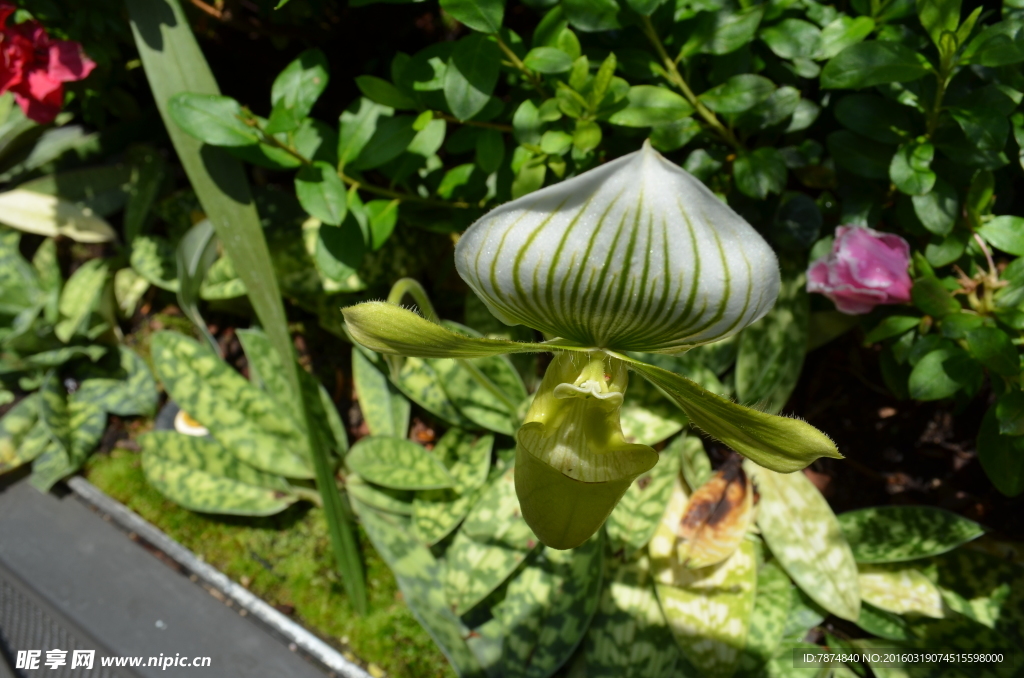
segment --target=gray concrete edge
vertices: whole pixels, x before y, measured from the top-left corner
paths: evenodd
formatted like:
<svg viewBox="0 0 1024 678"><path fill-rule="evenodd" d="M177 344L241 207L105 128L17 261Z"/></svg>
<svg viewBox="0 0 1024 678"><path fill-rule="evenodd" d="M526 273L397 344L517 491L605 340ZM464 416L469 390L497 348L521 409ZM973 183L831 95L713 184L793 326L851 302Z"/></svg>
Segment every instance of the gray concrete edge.
<svg viewBox="0 0 1024 678"><path fill-rule="evenodd" d="M77 476L67 479L67 484L77 496L111 518L114 522L157 548L182 567L235 602L307 654L344 678L372 678L369 674L326 643L209 564L205 563L190 550L167 535L127 507L104 493L81 476Z"/></svg>

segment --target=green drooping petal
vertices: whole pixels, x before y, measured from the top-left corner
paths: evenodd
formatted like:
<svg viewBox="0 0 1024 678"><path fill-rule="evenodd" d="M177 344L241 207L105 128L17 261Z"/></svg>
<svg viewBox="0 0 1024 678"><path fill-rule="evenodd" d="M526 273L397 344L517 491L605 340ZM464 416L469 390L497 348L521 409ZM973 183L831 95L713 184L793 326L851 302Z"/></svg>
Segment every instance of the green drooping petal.
<svg viewBox="0 0 1024 678"><path fill-rule="evenodd" d="M781 284L776 254L751 226L693 176L665 159L646 143L642 149L553 186L531 193L491 211L469 228L456 245L455 262L460 275L499 319L508 324L522 324L583 345L619 351L672 352L726 338L763 316L773 306Z"/></svg>
<svg viewBox="0 0 1024 678"><path fill-rule="evenodd" d="M355 341L367 348L383 354L428 358L476 358L511 353L552 351L553 345L467 337L451 331L407 309L385 302L366 302L342 309L349 332Z"/></svg>
<svg viewBox="0 0 1024 678"><path fill-rule="evenodd" d="M657 464L658 456L651 447L624 442L618 414L629 374L621 362L607 360L603 353L593 353L588 357L579 354L563 353L557 355L549 367L517 437L515 482L524 518L540 539L551 548L562 549L578 547L599 529L634 479Z"/></svg>
<svg viewBox="0 0 1024 678"><path fill-rule="evenodd" d="M659 387L679 405L697 427L758 464L779 473L790 473L804 468L816 459L822 457L843 458L832 440L826 435L806 422L796 419L772 415L742 406L705 390L695 383L675 373L623 356L617 356L630 364L631 368Z"/></svg>

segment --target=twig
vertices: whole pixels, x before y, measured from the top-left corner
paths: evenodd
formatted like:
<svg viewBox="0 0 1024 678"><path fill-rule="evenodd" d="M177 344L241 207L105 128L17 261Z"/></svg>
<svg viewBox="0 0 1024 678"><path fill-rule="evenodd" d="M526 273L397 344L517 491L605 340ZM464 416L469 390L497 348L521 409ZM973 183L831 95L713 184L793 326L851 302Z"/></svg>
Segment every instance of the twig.
<svg viewBox="0 0 1024 678"><path fill-rule="evenodd" d="M693 92L679 71L675 61L667 53L649 17L642 16L643 30L646 36L653 46L664 64L669 81L680 89L688 101L712 129L727 143L740 153L744 153L746 149L731 130L725 127L715 114L706 107Z"/></svg>
<svg viewBox="0 0 1024 678"><path fill-rule="evenodd" d="M548 96L541 80L533 71L529 69L499 36L496 39L499 47L509 60L513 66L522 72L530 82L534 89L542 96L546 98Z"/></svg>
<svg viewBox="0 0 1024 678"><path fill-rule="evenodd" d="M226 21L227 19L222 11L212 6L207 4L201 0L190 0L191 4L210 16L220 21Z"/></svg>

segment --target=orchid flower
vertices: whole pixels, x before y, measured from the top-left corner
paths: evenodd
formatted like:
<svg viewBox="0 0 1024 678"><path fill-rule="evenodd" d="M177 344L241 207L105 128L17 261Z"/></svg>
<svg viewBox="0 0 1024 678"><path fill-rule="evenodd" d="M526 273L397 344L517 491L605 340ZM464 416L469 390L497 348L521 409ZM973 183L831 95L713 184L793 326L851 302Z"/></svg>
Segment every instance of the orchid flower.
<svg viewBox="0 0 1024 678"><path fill-rule="evenodd" d="M517 437L515 481L524 518L545 545L561 549L577 547L597 531L634 479L656 465L658 455L652 448L624 441L619 418L630 369L658 386L682 408L694 425L756 462L777 472L795 472L821 456L841 457L829 437L804 422L752 410L710 393L682 376L628 357L626 351L676 353L730 336L762 317L775 303L780 283L777 258L757 232L697 179L665 159L645 142L642 149L568 180L499 206L472 225L458 241L454 255L458 272L498 319L508 324L522 324L556 337L548 342L529 343L466 337L391 303L368 302L343 309L349 333L361 345L387 355L462 359L517 352L555 352Z"/></svg>

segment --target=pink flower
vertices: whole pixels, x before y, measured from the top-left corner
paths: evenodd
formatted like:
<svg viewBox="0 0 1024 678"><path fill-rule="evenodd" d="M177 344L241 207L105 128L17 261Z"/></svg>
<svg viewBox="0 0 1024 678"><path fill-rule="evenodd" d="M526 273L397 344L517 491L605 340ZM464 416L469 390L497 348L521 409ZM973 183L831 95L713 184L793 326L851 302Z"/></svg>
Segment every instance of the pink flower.
<svg viewBox="0 0 1024 678"><path fill-rule="evenodd" d="M910 255L909 245L902 237L859 226L839 226L837 230L831 253L827 256L812 263L808 271L807 291L823 294L833 301L840 312L852 315L869 313L876 305L910 302L912 282L908 270Z"/></svg>
<svg viewBox="0 0 1024 678"><path fill-rule="evenodd" d="M55 118L64 102L63 83L85 79L96 64L83 54L80 44L76 42L51 39L40 23L29 21L14 25L7 25L7 20L16 8L12 3L0 0L0 93L11 91L27 117L41 124L49 123Z"/></svg>

